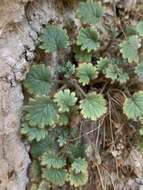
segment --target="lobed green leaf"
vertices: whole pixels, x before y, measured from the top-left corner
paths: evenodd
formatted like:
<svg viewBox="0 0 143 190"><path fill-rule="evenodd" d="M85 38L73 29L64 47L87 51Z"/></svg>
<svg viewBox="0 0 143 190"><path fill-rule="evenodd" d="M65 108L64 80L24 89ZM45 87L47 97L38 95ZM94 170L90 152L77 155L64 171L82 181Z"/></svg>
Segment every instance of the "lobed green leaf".
<svg viewBox="0 0 143 190"><path fill-rule="evenodd" d="M95 121L102 116L107 112L106 102L105 99L104 99L102 94L97 94L94 92L87 94L87 97L84 99L80 101L80 106L81 112L84 118L86 119L90 119L94 121Z"/></svg>
<svg viewBox="0 0 143 190"><path fill-rule="evenodd" d="M50 53L57 51L64 48L68 48L67 47L69 44L69 38L65 30L62 29L58 27L54 26L50 25L52 26L49 26L45 29L43 31L40 37L40 40L41 44L40 48L45 50L45 52Z"/></svg>

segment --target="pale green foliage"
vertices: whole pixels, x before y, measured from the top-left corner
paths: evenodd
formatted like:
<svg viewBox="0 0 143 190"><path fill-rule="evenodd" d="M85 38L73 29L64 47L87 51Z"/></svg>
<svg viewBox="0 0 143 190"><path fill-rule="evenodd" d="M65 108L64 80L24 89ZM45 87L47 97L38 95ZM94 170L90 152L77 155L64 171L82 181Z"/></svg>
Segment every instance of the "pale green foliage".
<svg viewBox="0 0 143 190"><path fill-rule="evenodd" d="M43 139L48 135L48 131L45 129L34 127L30 127L26 124L22 126L21 133L25 135L26 137L27 135L27 139L30 141L36 140L38 142Z"/></svg>
<svg viewBox="0 0 143 190"><path fill-rule="evenodd" d="M135 93L131 96L133 97L127 98L126 97L123 108L124 112L130 120L131 119L136 120L141 118L142 116L143 118L143 91L140 91Z"/></svg>
<svg viewBox="0 0 143 190"><path fill-rule="evenodd" d="M80 145L82 144L77 143L75 144L71 144L68 148L67 154L71 161L72 159L72 161L80 157L85 157L84 150L84 144Z"/></svg>
<svg viewBox="0 0 143 190"><path fill-rule="evenodd" d="M84 172L76 173L73 171L72 170L69 176L70 185L75 185L73 186L78 187L86 184L88 180L88 173L86 172L82 173Z"/></svg>
<svg viewBox="0 0 143 190"><path fill-rule="evenodd" d="M138 62L139 60L138 50L141 46L141 42L140 38L136 35L133 35L129 37L128 40L123 41L119 46L120 46L120 51L125 59L127 58L129 62L129 63L134 62Z"/></svg>
<svg viewBox="0 0 143 190"><path fill-rule="evenodd" d="M82 2L79 4L79 8L77 12L78 15L81 21L81 22L89 24L99 24L97 23L101 22L102 17L104 13L103 8L98 3L94 2L92 1L94 0L89 0L86 2Z"/></svg>
<svg viewBox="0 0 143 190"><path fill-rule="evenodd" d="M33 183L32 184L30 188L30 190L37 190L38 186L37 184Z"/></svg>
<svg viewBox="0 0 143 190"><path fill-rule="evenodd" d="M55 185L62 186L64 185L67 178L67 170L63 169L58 169L52 168L50 169L45 169L43 174L43 178L44 178L50 182Z"/></svg>
<svg viewBox="0 0 143 190"><path fill-rule="evenodd" d="M63 168L66 164L65 158L64 160L63 158L59 156L54 153L50 152L45 152L47 153L43 154L41 161L41 164L46 166L48 168L54 168L58 169Z"/></svg>
<svg viewBox="0 0 143 190"><path fill-rule="evenodd" d="M31 153L34 158L40 157L40 156L51 149L53 145L52 142L53 144L53 139L49 136L39 142L34 143L36 142L34 142L31 147Z"/></svg>
<svg viewBox="0 0 143 190"><path fill-rule="evenodd" d="M135 69L135 72L139 77L143 78L143 63L138 63L138 64Z"/></svg>
<svg viewBox="0 0 143 190"><path fill-rule="evenodd" d="M24 84L28 92L27 94L28 104L24 108L24 112L22 120L23 123L21 132L28 140L30 144L30 157L32 161L29 174L30 178L30 190L39 190L58 189L58 186L69 185L76 187L84 186L88 181L88 161L86 161L86 156L94 162L93 158L89 158L93 155L94 142L86 143L83 138L86 131L81 123L88 119L97 122L107 124L107 132L110 118L114 124L119 119L124 121L128 125L127 118L134 120L140 121L141 125L139 133L143 136L142 122L143 116L143 91L137 92L128 98L126 96L132 93L139 87L132 80L137 80L136 73L139 77L143 77L143 63L139 64L142 58L142 53L139 48L141 48L143 32L143 21L139 22L136 27L128 26L124 29L125 24L122 19L124 33L115 21L110 27L108 23L108 18L103 17L104 11L98 2L91 0L85 2L79 3L79 8L77 12L81 22L79 31L76 22L72 23L72 18L68 19L64 26L69 32L71 28L76 31L70 32L71 41L70 43L66 30L53 25L46 27L40 37L40 46L44 51L39 59L38 54L37 64L32 66L28 74ZM52 58L57 55L55 64L52 67ZM122 116L121 110L122 103L123 105L123 111L128 117ZM38 64L42 57L44 60L45 64ZM106 104L106 98L109 102L109 112L107 112L108 101ZM62 50L71 44L67 51ZM46 53L52 53L56 51L56 54L47 55ZM46 65L50 61L50 68ZM122 38L124 40L118 45ZM128 65L132 62L138 63ZM123 97L125 97L125 102L123 103ZM88 133L92 132L91 128ZM78 31L77 37L75 36Z"/></svg>
<svg viewBox="0 0 143 190"><path fill-rule="evenodd" d="M58 116L57 123L59 126L65 126L69 123L69 119L67 115L64 113L62 114L61 114Z"/></svg>
<svg viewBox="0 0 143 190"><path fill-rule="evenodd" d="M69 39L65 30L62 29L55 26L48 26L47 29L46 27L40 37L41 44L40 48L45 50L45 52L49 53L54 52L61 49L65 48L69 45L69 41L68 41Z"/></svg>
<svg viewBox="0 0 143 190"><path fill-rule="evenodd" d="M59 111L62 112L69 112L72 107L76 104L77 99L74 92L70 92L70 90L68 89L64 89L66 90L62 90L55 94L55 98L54 100L57 104L59 108Z"/></svg>
<svg viewBox="0 0 143 190"><path fill-rule="evenodd" d="M109 64L107 68L106 69L105 75L107 78L111 78L113 82L114 81L116 80L119 81L121 83L126 83L129 78L128 74L127 73L123 71L123 69L118 67L117 65L113 64Z"/></svg>
<svg viewBox="0 0 143 190"><path fill-rule="evenodd" d="M143 21L141 21L137 24L136 29L137 31L142 38L143 36Z"/></svg>
<svg viewBox="0 0 143 190"><path fill-rule="evenodd" d="M62 74L67 78L71 77L75 72L75 65L70 62L71 61L67 61L67 62L59 66L58 71L61 75Z"/></svg>
<svg viewBox="0 0 143 190"><path fill-rule="evenodd" d="M35 190L50 190L49 183L46 181L44 180L40 182L38 189Z"/></svg>
<svg viewBox="0 0 143 190"><path fill-rule="evenodd" d="M76 60L80 62L91 62L92 55L91 51L90 53L85 50L81 50L80 47L76 47L75 50L76 55L75 56Z"/></svg>
<svg viewBox="0 0 143 190"><path fill-rule="evenodd" d="M94 92L90 93L89 93L86 98L80 101L80 106L81 112L84 118L93 120L95 121L100 117L107 112L106 102L102 95L103 94L97 94Z"/></svg>
<svg viewBox="0 0 143 190"><path fill-rule="evenodd" d="M106 70L110 62L111 62L107 57L103 58L101 57L99 61L97 61L97 66L98 70L104 72L102 73L106 74Z"/></svg>
<svg viewBox="0 0 143 190"><path fill-rule="evenodd" d="M90 28L82 28L82 30L81 28L78 36L77 39L77 45L81 46L81 50L87 50L87 52L90 52L94 50L95 51L100 47L99 38L99 34L94 30Z"/></svg>
<svg viewBox="0 0 143 190"><path fill-rule="evenodd" d="M39 64L41 65L33 65L28 74L26 79L24 83L24 85L28 90L30 93L42 95L47 95L51 89L52 83L52 77L51 72L49 68L43 64Z"/></svg>
<svg viewBox="0 0 143 190"><path fill-rule="evenodd" d="M71 166L72 171L75 171L73 172L77 173L84 172L82 173L87 172L87 169L88 165L86 160L84 159L79 158L75 160L74 161Z"/></svg>
<svg viewBox="0 0 143 190"><path fill-rule="evenodd" d="M62 134L58 137L58 142L60 147L64 146L66 143L67 145L68 135L66 132L62 132L64 133Z"/></svg>
<svg viewBox="0 0 143 190"><path fill-rule="evenodd" d="M111 63L107 69L106 67L106 74L105 74L107 78L111 78L113 81L117 80L119 71L120 71L117 65L113 65Z"/></svg>
<svg viewBox="0 0 143 190"><path fill-rule="evenodd" d="M26 120L28 120L30 125L33 126L39 125L38 126L43 128L46 125L52 125L56 122L57 118L57 113L56 108L54 104L50 99L51 98L44 96L40 96L42 97L36 97L35 99L31 99L29 103L25 108L26 112Z"/></svg>
<svg viewBox="0 0 143 190"><path fill-rule="evenodd" d="M90 81L97 78L98 74L98 72L96 66L92 65L94 64L88 63L83 63L79 65L77 69L77 77L79 78L79 82L82 83L83 86L89 84Z"/></svg>
<svg viewBox="0 0 143 190"><path fill-rule="evenodd" d="M122 83L126 83L129 78L128 73L124 72L121 66L119 68L120 63L121 65L120 60L116 59L117 60L113 59L110 59L109 61L109 59L105 57L106 58L100 58L99 62L98 60L97 63L97 67L100 72L101 70L103 74L108 78L112 79L112 82L117 81L119 81L122 85ZM123 62L122 64L124 64Z"/></svg>
<svg viewBox="0 0 143 190"><path fill-rule="evenodd" d="M124 70L120 69L117 80L122 84L127 82L129 80L129 76L128 73L122 71Z"/></svg>
<svg viewBox="0 0 143 190"><path fill-rule="evenodd" d="M86 184L88 179L88 169L87 171L88 165L86 160L81 158L78 158L74 160L71 166L71 170L69 176L69 178L70 184L75 186L76 187L81 186Z"/></svg>

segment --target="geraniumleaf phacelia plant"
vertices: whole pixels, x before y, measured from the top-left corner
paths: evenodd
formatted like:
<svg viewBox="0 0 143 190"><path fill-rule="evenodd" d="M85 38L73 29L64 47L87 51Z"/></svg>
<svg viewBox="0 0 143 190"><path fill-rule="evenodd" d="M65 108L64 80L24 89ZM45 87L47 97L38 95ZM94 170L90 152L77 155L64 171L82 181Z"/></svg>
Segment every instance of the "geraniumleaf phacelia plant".
<svg viewBox="0 0 143 190"><path fill-rule="evenodd" d="M88 182L88 162L85 153L85 148L81 142L72 141L70 140L79 137L79 127L77 123L76 130L72 126L72 118L76 116L82 120L87 120L96 122L105 117L109 117L108 112L108 104L107 91L116 86L122 89L124 96L124 101L122 105L122 114L125 114L127 119L136 121L140 121L143 116L143 91L139 91L128 93L130 89L127 84L131 81L131 76L137 78L142 75L142 64L140 60L140 51L143 34L143 21L139 22L136 27L136 34L129 35L125 38L121 38L117 46L118 51L114 58L109 52L105 54L102 53L103 35L99 27L104 23L105 9L99 4L91 0L87 0L87 2L80 2L77 11L77 17L81 23L81 28L77 32L77 36L72 44L65 29L54 25L48 25L42 32L40 36L40 48L47 54L51 54L55 52L59 53L71 45L71 49L74 53L74 59L68 60L63 60L63 63L57 66L57 71L46 64L33 64L24 82L24 86L30 95L28 102L24 107L24 117L21 132L27 139L31 145L30 153L32 158L32 163L30 171L35 173L31 177L31 190L41 190L44 186L47 190L51 185L56 186L62 186L67 182L72 186L78 187L84 185ZM130 65L135 66L133 71L127 69ZM97 85L102 78L102 85ZM55 74L57 74L57 80L55 80ZM106 27L106 32L110 33ZM105 89L108 83L108 89Z"/></svg>

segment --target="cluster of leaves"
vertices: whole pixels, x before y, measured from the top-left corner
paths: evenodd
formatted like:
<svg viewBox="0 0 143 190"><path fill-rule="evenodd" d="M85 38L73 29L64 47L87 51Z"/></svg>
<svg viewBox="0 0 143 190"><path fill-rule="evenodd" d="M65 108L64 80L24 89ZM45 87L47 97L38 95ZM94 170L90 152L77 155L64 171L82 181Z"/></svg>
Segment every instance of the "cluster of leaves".
<svg viewBox="0 0 143 190"><path fill-rule="evenodd" d="M139 49L141 48L141 43L143 35L143 22L139 22L136 27L136 33L128 36L122 40L118 47L120 55L115 58L109 57L101 57L97 59L96 64L91 61L96 52L99 52L101 48L102 36L102 32L100 29L104 14L104 10L101 5L91 0L86 1L88 2L81 2L77 11L77 15L83 25L80 29L77 37L74 49L76 64L68 61L57 67L57 71L63 85L59 85L59 81L55 81L53 68L44 64L37 64L32 66L30 71L27 75L24 85L31 96L27 104L24 108L24 120L22 126L21 132L28 140L31 144L31 151L30 151L33 161L30 171L31 175L32 189L41 190L47 189L51 184L57 186L63 186L67 181L72 186L78 187L86 184L88 180L88 164L86 160L84 152L85 150L81 142L72 141L70 140L78 137L79 128L71 128L72 117L75 113L84 119L96 121L105 115L108 111L108 103L106 99L106 94L101 93L102 89L92 88L101 76L112 84L125 85L130 79L130 72L128 72L127 67L129 64L136 65L133 73L139 77L143 77L143 65L140 61L141 57ZM49 25L42 33L40 39L40 48L44 50L47 53L52 53L68 47L70 43L66 30L53 25ZM125 94L125 100L123 106L123 113L130 119L135 120L140 120L143 116L143 91L140 91L133 94ZM56 82L59 88L55 91L54 87Z"/></svg>

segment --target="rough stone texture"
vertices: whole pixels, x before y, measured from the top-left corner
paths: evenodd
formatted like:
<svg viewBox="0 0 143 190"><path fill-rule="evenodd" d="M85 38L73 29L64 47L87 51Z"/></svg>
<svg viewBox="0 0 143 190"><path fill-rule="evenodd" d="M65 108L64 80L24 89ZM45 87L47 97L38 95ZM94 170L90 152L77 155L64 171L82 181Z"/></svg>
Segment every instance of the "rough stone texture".
<svg viewBox="0 0 143 190"><path fill-rule="evenodd" d="M34 1L32 5L30 5L30 1L26 0L1 0L0 3L0 190L25 190L28 180L27 175L27 171L30 161L28 154L23 142L21 140L19 131L20 127L20 122L21 110L23 102L23 96L20 82L24 79L26 71L28 70L34 56L35 43L37 39L37 32L39 32L42 25L47 23L49 19L55 16L55 11L53 11L54 4L52 4L52 1L40 0Z"/></svg>

